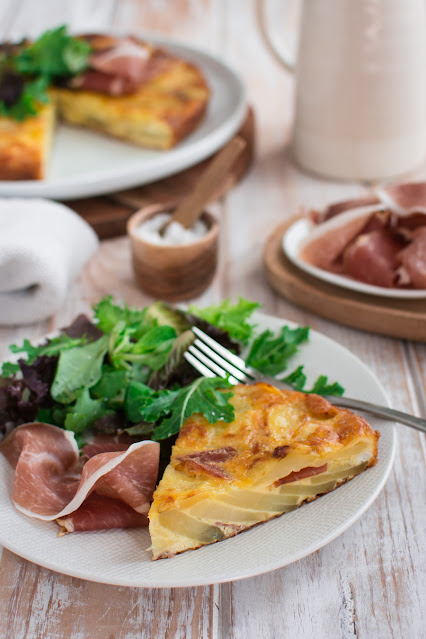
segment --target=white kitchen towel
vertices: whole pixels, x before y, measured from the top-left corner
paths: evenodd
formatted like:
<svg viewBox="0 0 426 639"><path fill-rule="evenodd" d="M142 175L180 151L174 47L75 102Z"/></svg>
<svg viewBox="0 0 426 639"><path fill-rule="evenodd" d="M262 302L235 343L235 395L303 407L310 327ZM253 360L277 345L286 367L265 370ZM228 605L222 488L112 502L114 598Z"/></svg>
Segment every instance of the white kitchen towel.
<svg viewBox="0 0 426 639"><path fill-rule="evenodd" d="M52 201L39 199L1 199L0 204L0 325L25 324L48 318L60 309L65 300L71 285L82 268L97 249L99 242L95 232L79 215L64 205Z"/></svg>

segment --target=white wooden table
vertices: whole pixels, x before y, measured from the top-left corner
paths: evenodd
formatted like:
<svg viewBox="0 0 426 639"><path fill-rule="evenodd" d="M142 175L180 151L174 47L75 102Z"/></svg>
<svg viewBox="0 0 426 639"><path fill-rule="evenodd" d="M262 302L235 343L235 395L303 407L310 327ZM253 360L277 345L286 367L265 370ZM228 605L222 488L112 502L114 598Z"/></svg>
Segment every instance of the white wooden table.
<svg viewBox="0 0 426 639"><path fill-rule="evenodd" d="M425 439L420 433L398 425L399 442L394 467L384 490L360 520L333 542L304 559L269 574L221 585L178 589L139 589L97 584L54 573L4 551L0 571L0 636L8 639L105 638L113 639L160 638L298 638L419 639L426 636L424 613L425 591ZM0 7L0 38L39 34L44 29L66 23L74 29L88 32L106 28L152 31L201 48L231 64L244 79L257 122L257 147L254 167L242 183L212 208L221 220L220 266L212 286L197 302L201 305L240 295L260 301L268 313L311 326L338 341L363 360L380 379L394 406L418 415L426 416L426 345L353 330L303 311L275 294L265 280L262 269L262 251L268 232L304 205L320 207L331 201L364 192L363 185L319 181L298 171L289 160L288 145L292 116L292 79L281 71L263 46L255 25L253 1L243 0L138 0L44 0L38 3L27 0L2 0ZM71 321L77 313L89 311L91 304L107 293L130 305L143 305L151 301L135 287L130 266L128 239L122 237L104 242L71 291L65 307L49 321L24 327L0 329L0 357L6 357L8 344L36 338ZM410 177L426 177L425 169Z"/></svg>

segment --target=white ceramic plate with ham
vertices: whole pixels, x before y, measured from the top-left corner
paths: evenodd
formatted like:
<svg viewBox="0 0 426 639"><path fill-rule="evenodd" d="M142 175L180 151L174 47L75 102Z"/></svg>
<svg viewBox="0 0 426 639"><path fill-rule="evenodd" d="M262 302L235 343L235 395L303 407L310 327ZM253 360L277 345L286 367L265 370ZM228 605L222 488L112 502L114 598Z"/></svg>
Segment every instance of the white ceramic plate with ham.
<svg viewBox="0 0 426 639"><path fill-rule="evenodd" d="M325 270L307 262L301 258L300 254L305 245L312 237L316 229L316 225L308 218L301 218L293 223L284 234L282 242L283 250L288 259L296 266L306 273L331 284L365 294L386 297L405 299L421 299L426 298L426 289L409 289L379 286L368 284L348 276L335 273ZM378 207L364 207L373 209Z"/></svg>
<svg viewBox="0 0 426 639"><path fill-rule="evenodd" d="M97 532L73 533L59 538L57 524L28 517L14 508L11 501L11 495L14 471L0 454L0 544L30 561L58 572L92 581L136 587L166 587L193 586L224 582L254 576L285 566L306 556L332 541L358 520L376 498L385 484L393 463L396 443L396 432L393 424L366 416L372 427L380 431L377 464L338 489L299 509L224 541L168 559L152 561L148 548L150 544L149 534L146 528ZM330 381L338 381L345 387L347 395L387 404L387 399L383 388L369 369L349 351L324 335L311 331L310 340L292 361L293 366L304 364L309 384L320 374L328 374ZM285 320L257 314L258 328L279 331Z"/></svg>
<svg viewBox="0 0 426 639"><path fill-rule="evenodd" d="M168 151L148 150L86 130L62 124L57 127L47 176L45 180L18 181L0 181L0 196L13 197L44 197L56 199L71 199L93 196L148 183L173 175L207 158L220 148L237 132L246 114L247 105L244 87L238 75L222 61L202 51L174 42L147 35L141 34L141 38L156 44L181 57L198 65L204 73L211 90L211 99L205 116L198 128L174 148Z"/></svg>

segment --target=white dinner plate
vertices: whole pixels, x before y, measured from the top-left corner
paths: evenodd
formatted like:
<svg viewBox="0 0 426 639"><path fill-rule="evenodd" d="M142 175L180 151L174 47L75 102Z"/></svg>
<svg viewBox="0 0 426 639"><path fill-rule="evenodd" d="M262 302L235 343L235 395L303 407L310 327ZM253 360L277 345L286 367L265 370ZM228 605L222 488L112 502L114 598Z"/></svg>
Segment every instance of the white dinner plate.
<svg viewBox="0 0 426 639"><path fill-rule="evenodd" d="M307 240L309 235L314 228L314 224L307 218L301 218L293 223L284 234L282 242L283 250L288 259L296 266L307 273L319 279L344 288L371 295L404 299L421 299L426 298L426 289L406 289L388 288L367 284L349 277L332 273L314 266L306 262L300 258L300 251Z"/></svg>
<svg viewBox="0 0 426 639"><path fill-rule="evenodd" d="M255 527L227 540L184 553L173 558L153 562L148 548L150 544L148 529L76 533L59 538L57 524L32 519L15 510L11 502L13 471L4 458L0 455L0 543L16 554L35 563L58 572L92 581L135 587L164 587L195 586L230 581L257 575L285 566L310 554L333 540L355 522L373 502L383 487L390 472L395 454L396 434L394 424L367 417L373 428L381 432L378 448L378 463L338 489L297 510ZM338 381L345 387L347 395L384 404L388 403L383 388L369 369L348 350L320 333L311 330L309 341L292 360L288 371L303 363L310 383L320 374L329 375L329 381ZM295 325L290 322L261 314L256 314L259 330L270 329L277 332L283 324Z"/></svg>
<svg viewBox="0 0 426 639"><path fill-rule="evenodd" d="M208 157L220 148L238 131L246 114L247 105L244 87L238 75L223 62L199 50L174 42L143 34L140 38L156 43L179 56L196 64L204 73L211 91L211 98L204 118L198 128L171 150L163 151L148 150L90 131L60 123L56 129L47 177L43 180L17 181L0 181L0 196L12 197L43 197L61 199L72 199L97 195L146 184L184 170Z"/></svg>

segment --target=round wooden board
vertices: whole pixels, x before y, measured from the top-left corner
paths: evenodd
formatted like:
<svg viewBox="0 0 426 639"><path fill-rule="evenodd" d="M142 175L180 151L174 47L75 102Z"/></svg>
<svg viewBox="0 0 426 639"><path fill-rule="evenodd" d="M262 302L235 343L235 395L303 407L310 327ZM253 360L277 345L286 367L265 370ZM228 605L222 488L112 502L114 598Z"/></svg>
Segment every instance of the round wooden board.
<svg viewBox="0 0 426 639"><path fill-rule="evenodd" d="M368 295L344 289L315 278L300 270L287 259L282 248L283 234L296 218L294 218L278 226L269 237L265 246L263 260L266 276L271 286L285 298L303 308L335 322L363 330L398 338L403 338L426 342L426 299L408 300L397 299Z"/></svg>

